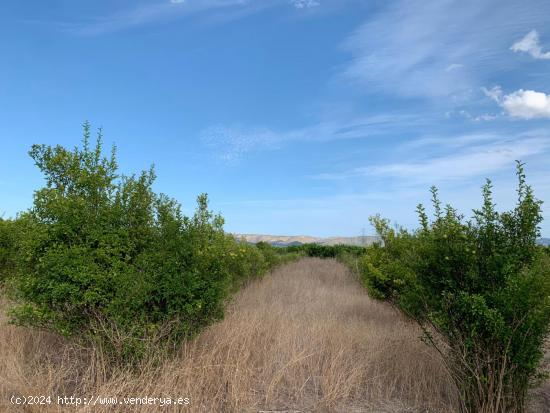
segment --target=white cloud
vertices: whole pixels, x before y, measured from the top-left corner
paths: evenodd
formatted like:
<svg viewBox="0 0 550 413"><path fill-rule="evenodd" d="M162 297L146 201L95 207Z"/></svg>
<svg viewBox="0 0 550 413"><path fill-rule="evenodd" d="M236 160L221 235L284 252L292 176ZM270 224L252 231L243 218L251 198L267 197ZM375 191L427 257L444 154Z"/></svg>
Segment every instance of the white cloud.
<svg viewBox="0 0 550 413"><path fill-rule="evenodd" d="M513 44L510 49L515 52L524 52L530 54L533 58L538 59L550 59L550 51L543 52L541 47L538 34L536 30L532 30L520 40Z"/></svg>
<svg viewBox="0 0 550 413"><path fill-rule="evenodd" d="M541 118L550 118L550 96L544 93L531 90L525 90L521 89L508 95L504 95L501 105L511 116L524 119Z"/></svg>
<svg viewBox="0 0 550 413"><path fill-rule="evenodd" d="M320 5L320 2L316 0L291 0L291 2L296 8L301 9L316 7Z"/></svg>
<svg viewBox="0 0 550 413"><path fill-rule="evenodd" d="M526 90L520 89L509 94L504 95L501 88L498 85L489 90L484 89L485 94L496 102L512 117L523 119L546 118L550 118L550 95L532 90Z"/></svg>

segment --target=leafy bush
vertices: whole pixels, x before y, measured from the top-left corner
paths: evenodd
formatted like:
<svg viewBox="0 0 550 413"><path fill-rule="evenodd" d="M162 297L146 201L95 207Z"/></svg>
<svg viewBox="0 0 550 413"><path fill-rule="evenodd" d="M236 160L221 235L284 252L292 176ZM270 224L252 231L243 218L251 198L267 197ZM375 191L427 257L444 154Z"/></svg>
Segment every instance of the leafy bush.
<svg viewBox="0 0 550 413"><path fill-rule="evenodd" d="M376 216L372 220L385 245L370 247L362 261L363 278L371 293L376 297L390 300L418 322L424 328L425 340L441 352L462 394L464 412L524 412L527 389L537 381L539 363L543 354L543 345L550 323L550 260L536 244L541 220L541 202L535 199L531 188L526 184L523 165L518 162L517 171L519 180L517 206L511 211L498 213L492 200L492 188L490 180L483 186L483 205L468 222L450 206L442 208L435 187L432 191L435 216L430 223L423 206L418 206L421 228L414 233L391 229L387 222Z"/></svg>
<svg viewBox="0 0 550 413"><path fill-rule="evenodd" d="M261 250L250 244L237 242L233 237L227 237L227 264L232 276L232 290L238 290L242 285L247 283L252 278L256 278L262 276L272 267L267 261Z"/></svg>
<svg viewBox="0 0 550 413"><path fill-rule="evenodd" d="M250 244L245 241L237 241L232 237L228 237L229 242L227 248L228 265L233 278L233 290L237 290L244 284L252 278L256 278L263 275L272 268L295 260L301 257L301 254L289 252L284 248L274 247L265 242L260 242L254 245Z"/></svg>
<svg viewBox="0 0 550 413"><path fill-rule="evenodd" d="M376 243L367 248L365 253L360 259L360 272L365 286L373 297L380 299L390 299L402 308L407 308L416 302L416 276L412 264L416 258L416 237L400 227L396 229L391 228L388 220L383 219L379 216L371 217L371 221L377 232L381 237L381 243Z"/></svg>
<svg viewBox="0 0 550 413"><path fill-rule="evenodd" d="M269 267L280 265L293 261L300 258L304 256L304 253L300 251L294 250L290 247L276 247L266 242L261 241L254 245L261 251Z"/></svg>
<svg viewBox="0 0 550 413"><path fill-rule="evenodd" d="M13 221L0 218L0 284L13 272L15 265L15 245L16 241L15 238L15 225Z"/></svg>
<svg viewBox="0 0 550 413"><path fill-rule="evenodd" d="M311 243L309 244L296 245L285 247L287 251L292 252L302 253L309 257L328 258L339 258L347 254L354 256L359 256L365 251L364 247L360 246L346 245L342 244L338 245L324 245Z"/></svg>
<svg viewBox="0 0 550 413"><path fill-rule="evenodd" d="M208 210L207 195L198 196L196 213L191 217L183 216L177 202L163 194L158 195L151 190L155 177L153 169L131 176L119 176L114 147L110 157L103 157L100 134L94 147L90 147L90 125L84 124L83 149L68 150L60 146L34 145L29 153L46 178L46 187L35 192L33 209L22 215L22 238L18 252L21 257L14 285L20 304L12 312L14 322L48 329L87 342L95 342L103 346L118 361L138 360L151 346L173 346L223 315L224 300L241 280L265 272L267 266L260 250L247 247L241 255L242 246L223 232L223 218Z"/></svg>

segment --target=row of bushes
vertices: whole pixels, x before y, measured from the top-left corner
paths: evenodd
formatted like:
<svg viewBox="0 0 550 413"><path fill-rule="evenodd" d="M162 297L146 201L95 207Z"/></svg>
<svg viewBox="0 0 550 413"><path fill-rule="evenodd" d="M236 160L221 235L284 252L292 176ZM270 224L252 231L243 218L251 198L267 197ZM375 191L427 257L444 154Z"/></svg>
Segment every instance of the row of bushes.
<svg viewBox="0 0 550 413"><path fill-rule="evenodd" d="M14 221L0 218L0 285L6 277L7 278L9 274L13 272L15 267L16 253L15 248L15 235L16 233Z"/></svg>
<svg viewBox="0 0 550 413"><path fill-rule="evenodd" d="M194 216L184 216L177 202L163 194L157 194L151 189L156 176L152 169L133 176L119 176L114 148L110 157L103 156L100 135L94 147L90 147L90 126L85 124L83 147L69 150L59 146L34 145L29 153L46 178L46 186L35 192L33 207L15 220L1 222L0 243L1 274L17 305L11 311L12 321L18 324L48 329L84 342L100 344L114 360L126 362L140 359L153 344L156 349L173 347L223 315L224 305L230 294L252 277L258 277L285 259L282 253L265 246L261 248L239 242L223 231L224 218L209 211L207 195L199 195Z"/></svg>
<svg viewBox="0 0 550 413"><path fill-rule="evenodd" d="M363 254L356 262L358 271L371 296L389 301L422 327L425 341L440 352L461 393L463 412L525 412L527 391L543 377L540 366L550 322L550 259L547 248L537 245L541 216L541 202L534 197L531 187L526 184L523 165L517 162L518 183L517 204L513 210L500 213L496 211L492 198L492 186L489 180L483 188L483 204L468 221L449 205L442 207L436 188L432 188L433 220L429 219L422 204L417 207L421 227L415 231L392 227L388 221L378 216L372 217L371 221L382 241L365 249Z"/></svg>
<svg viewBox="0 0 550 413"><path fill-rule="evenodd" d="M302 254L309 257L328 258L341 258L342 256L349 255L357 257L363 254L365 250L364 246L342 245L344 244L334 245L323 245L312 243L307 244L295 245L284 247L286 251Z"/></svg>

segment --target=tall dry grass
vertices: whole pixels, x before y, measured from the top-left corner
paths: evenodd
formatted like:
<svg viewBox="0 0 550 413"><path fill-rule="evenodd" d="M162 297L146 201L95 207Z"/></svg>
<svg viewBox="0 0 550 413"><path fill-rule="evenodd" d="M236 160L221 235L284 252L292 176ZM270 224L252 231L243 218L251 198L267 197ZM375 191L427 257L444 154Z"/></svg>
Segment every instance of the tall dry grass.
<svg viewBox="0 0 550 413"><path fill-rule="evenodd" d="M436 353L419 341L420 331L389 307L369 299L364 290L343 266L332 260L304 259L278 269L263 279L251 284L237 294L223 321L210 327L194 340L183 345L179 354L159 365L144 363L139 373L110 368L99 352L80 350L54 335L6 325L5 320L0 321L0 383L1 411L8 413L33 412L255 412L264 410L313 412L453 412L457 406L456 391ZM129 397L189 397L191 403L187 407L125 406L11 406L5 402L13 395L59 395Z"/></svg>

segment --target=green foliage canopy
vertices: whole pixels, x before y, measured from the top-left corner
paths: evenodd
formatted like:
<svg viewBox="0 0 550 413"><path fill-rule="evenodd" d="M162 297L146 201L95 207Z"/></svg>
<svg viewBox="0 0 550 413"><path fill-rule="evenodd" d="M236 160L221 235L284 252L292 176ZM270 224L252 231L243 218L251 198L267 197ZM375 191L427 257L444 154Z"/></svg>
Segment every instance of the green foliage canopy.
<svg viewBox="0 0 550 413"><path fill-rule="evenodd" d="M489 179L483 187L483 205L468 222L449 205L442 207L436 188L432 188L434 219L430 221L422 204L417 209L420 220L420 229L412 233L402 229L391 228L388 222L379 217L370 218L384 244L369 248L361 263L363 280L373 296L391 301L423 327L426 340L440 351L448 365L463 396L464 411L524 412L527 391L536 379L550 320L550 260L541 247L536 244L541 220L541 202L534 197L531 187L526 184L523 164L517 162L518 185L516 207L510 211L498 213L492 199L492 186Z"/></svg>
<svg viewBox="0 0 550 413"><path fill-rule="evenodd" d="M251 246L241 245L223 231L223 218L209 211L207 194L198 196L196 212L192 217L183 216L180 205L168 196L155 193L152 188L155 178L154 169L130 176L119 175L115 147L109 156L103 156L101 132L92 148L90 144L90 124L84 124L83 147L70 150L60 146L33 145L30 155L46 178L46 186L35 192L33 208L20 216L22 234L18 247L19 257L18 274L12 281L19 304L11 313L16 323L44 328L88 342L98 342L120 361L138 358L145 353L153 337L155 346L162 344L174 345L223 315L224 302L230 293L247 278L263 274L269 267L260 251Z"/></svg>

